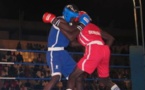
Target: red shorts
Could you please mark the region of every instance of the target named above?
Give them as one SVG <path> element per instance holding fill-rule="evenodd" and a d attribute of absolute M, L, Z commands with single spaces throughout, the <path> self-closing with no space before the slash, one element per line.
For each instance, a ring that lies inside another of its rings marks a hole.
<path fill-rule="evenodd" d="M 77 65 L 78 67 L 79 68 L 84 71 L 90 74 L 92 74 L 94 71 L 95 70 L 97 69 L 98 75 L 100 77 L 108 77 L 109 75 L 109 68 L 110 54 L 110 50 L 108 46 L 106 45 L 101 45 L 91 44 L 93 45 L 89 45 L 85 47 L 86 49 L 84 55 L 80 60 Z"/>

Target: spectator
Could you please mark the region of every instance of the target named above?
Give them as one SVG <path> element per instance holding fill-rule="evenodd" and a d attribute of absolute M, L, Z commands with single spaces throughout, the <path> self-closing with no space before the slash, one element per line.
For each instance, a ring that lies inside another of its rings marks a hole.
<path fill-rule="evenodd" d="M 5 80 L 3 85 L 2 90 L 9 90 L 10 88 L 10 84 L 8 80 Z"/>
<path fill-rule="evenodd" d="M 11 62 L 12 60 L 11 54 L 12 52 L 11 51 L 7 51 L 6 56 L 7 62 Z"/>
<path fill-rule="evenodd" d="M 3 62 L 7 62 L 7 60 L 6 55 L 3 55 L 1 61 Z"/>
<path fill-rule="evenodd" d="M 18 42 L 16 49 L 22 49 L 21 44 L 22 43 Z"/>
<path fill-rule="evenodd" d="M 12 89 L 9 90 L 19 90 L 19 86 L 16 80 L 11 80 L 10 84 L 10 88 Z"/>
<path fill-rule="evenodd" d="M 28 80 L 25 82 L 25 86 L 29 89 L 31 88 L 31 85 L 30 80 Z"/>
<path fill-rule="evenodd" d="M 17 61 L 17 60 L 15 52 L 12 52 L 11 54 L 11 58 L 12 60 L 10 61 L 15 62 Z"/>
<path fill-rule="evenodd" d="M 23 62 L 23 57 L 20 52 L 16 55 L 17 61 L 18 62 Z"/>
<path fill-rule="evenodd" d="M 17 75 L 17 71 L 15 67 L 13 66 L 15 65 L 11 65 L 8 69 L 8 75 L 11 77 L 15 77 Z"/>
<path fill-rule="evenodd" d="M 0 62 L 1 60 L 3 55 L 0 51 Z"/>
<path fill-rule="evenodd" d="M 38 54 L 38 57 L 36 59 L 36 63 L 44 63 L 41 55 L 42 54 Z"/>
<path fill-rule="evenodd" d="M 27 48 L 29 50 L 33 50 L 33 46 L 32 43 L 27 43 L 26 49 Z"/>
<path fill-rule="evenodd" d="M 20 90 L 28 90 L 26 86 L 23 84 L 20 86 Z"/>

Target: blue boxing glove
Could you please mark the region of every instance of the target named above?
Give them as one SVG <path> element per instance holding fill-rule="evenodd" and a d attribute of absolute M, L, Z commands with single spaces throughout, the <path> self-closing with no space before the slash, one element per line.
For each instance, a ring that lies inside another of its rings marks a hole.
<path fill-rule="evenodd" d="M 91 19 L 89 15 L 87 14 L 82 14 L 79 18 L 79 22 L 83 24 L 85 26 L 90 23 Z"/>

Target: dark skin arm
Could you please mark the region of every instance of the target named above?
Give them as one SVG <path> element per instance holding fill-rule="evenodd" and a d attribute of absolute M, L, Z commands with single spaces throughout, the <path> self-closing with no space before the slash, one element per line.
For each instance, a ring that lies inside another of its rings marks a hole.
<path fill-rule="evenodd" d="M 71 22 L 74 24 L 70 25 L 69 26 L 69 22 L 68 24 L 63 18 L 57 18 L 55 19 L 54 19 L 53 23 L 54 23 L 59 19 L 60 20 L 60 24 L 57 26 L 59 27 L 61 32 L 71 41 L 75 40 L 79 33 L 80 32 L 78 28 L 77 27 L 78 23 Z"/>
<path fill-rule="evenodd" d="M 54 23 L 59 19 L 60 20 L 60 24 L 57 26 L 59 27 L 61 32 L 70 40 L 70 46 L 73 47 L 82 46 L 79 42 L 78 44 L 77 37 L 79 35 L 80 31 L 77 27 L 77 25 L 80 25 L 83 29 L 84 26 L 83 25 L 78 23 L 79 22 L 73 22 L 73 19 L 72 21 L 72 25 L 68 25 L 70 24 L 68 23 L 62 18 L 57 18 L 52 22 Z"/>
<path fill-rule="evenodd" d="M 74 22 L 71 22 L 74 24 L 72 26 L 70 25 L 62 18 L 56 18 L 55 20 L 53 21 L 55 22 L 56 19 L 56 22 L 58 19 L 60 20 L 60 23 L 58 27 L 59 27 L 61 31 L 71 42 L 71 44 L 69 45 L 74 46 L 80 46 L 80 45 L 76 39 L 78 35 L 80 32 L 80 31 L 77 27 L 78 23 Z M 102 30 L 101 31 L 101 35 L 104 40 L 105 40 L 106 44 L 106 45 L 111 46 L 113 44 L 114 40 L 115 40 L 113 36 L 106 32 Z M 84 28 L 84 25 L 82 24 L 78 24 L 83 28 Z"/>
<path fill-rule="evenodd" d="M 76 38 L 77 38 L 77 37 L 80 32 L 80 31 L 77 27 L 78 23 L 74 22 L 71 22 L 74 24 L 72 26 L 68 24 L 65 20 L 61 18 L 58 18 L 55 20 L 60 19 L 60 23 L 58 27 L 59 27 L 62 33 L 71 41 L 70 45 L 74 47 L 75 46 L 81 46 L 78 42 Z M 104 40 L 105 40 L 106 44 L 106 45 L 111 46 L 113 44 L 114 40 L 115 40 L 113 36 L 106 32 L 102 30 L 101 31 L 101 35 Z M 84 25 L 82 24 L 78 24 L 83 28 L 84 28 Z"/>
<path fill-rule="evenodd" d="M 103 39 L 105 40 L 106 45 L 111 46 L 113 43 L 115 39 L 113 36 L 106 32 L 102 30 L 101 29 L 101 34 Z"/>

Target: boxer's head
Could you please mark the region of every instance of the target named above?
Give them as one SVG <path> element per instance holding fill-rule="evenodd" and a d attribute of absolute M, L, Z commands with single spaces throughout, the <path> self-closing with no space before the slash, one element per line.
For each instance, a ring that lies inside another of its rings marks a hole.
<path fill-rule="evenodd" d="M 79 16 L 79 12 L 78 14 L 79 11 L 77 7 L 78 6 L 76 6 L 72 4 L 68 4 L 70 5 L 66 5 L 64 8 L 63 13 L 64 19 L 68 22 L 70 22 L 72 18 L 75 18 Z"/>

